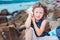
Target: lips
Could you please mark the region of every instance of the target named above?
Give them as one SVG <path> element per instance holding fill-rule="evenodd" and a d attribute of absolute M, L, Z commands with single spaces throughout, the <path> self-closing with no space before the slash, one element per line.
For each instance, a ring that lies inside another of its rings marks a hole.
<path fill-rule="evenodd" d="M 40 16 L 37 16 L 37 18 L 40 18 Z"/>
<path fill-rule="evenodd" d="M 37 18 L 40 18 L 40 16 L 37 16 Z"/>

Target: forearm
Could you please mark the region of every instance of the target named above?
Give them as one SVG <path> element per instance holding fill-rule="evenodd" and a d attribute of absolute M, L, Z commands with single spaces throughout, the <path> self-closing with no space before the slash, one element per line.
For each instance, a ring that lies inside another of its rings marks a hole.
<path fill-rule="evenodd" d="M 42 35 L 43 31 L 39 28 L 37 26 L 35 22 L 33 22 L 34 27 L 36 32 L 38 36 Z"/>
<path fill-rule="evenodd" d="M 25 23 L 25 27 L 28 28 L 30 27 L 31 23 L 31 14 L 29 14 L 27 19 Z"/>

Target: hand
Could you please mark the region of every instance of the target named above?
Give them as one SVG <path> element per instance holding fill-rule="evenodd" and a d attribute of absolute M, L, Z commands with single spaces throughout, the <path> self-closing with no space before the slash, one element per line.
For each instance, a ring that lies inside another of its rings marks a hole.
<path fill-rule="evenodd" d="M 31 19 L 33 23 L 34 21 L 35 23 L 35 19 L 33 15 Z"/>
<path fill-rule="evenodd" d="M 32 10 L 33 8 L 34 7 L 29 7 L 26 11 L 27 14 L 33 14 Z"/>

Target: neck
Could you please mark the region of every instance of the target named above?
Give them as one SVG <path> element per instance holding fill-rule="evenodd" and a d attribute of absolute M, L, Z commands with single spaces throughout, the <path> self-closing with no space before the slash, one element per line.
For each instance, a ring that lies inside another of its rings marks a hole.
<path fill-rule="evenodd" d="M 36 22 L 39 22 L 39 20 L 36 20 Z"/>

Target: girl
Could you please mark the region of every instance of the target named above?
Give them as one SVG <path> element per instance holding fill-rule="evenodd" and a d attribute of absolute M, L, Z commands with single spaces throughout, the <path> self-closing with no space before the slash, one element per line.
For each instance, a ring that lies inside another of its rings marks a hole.
<path fill-rule="evenodd" d="M 25 39 L 26 40 L 47 40 L 48 38 L 47 39 L 44 37 L 42 36 L 47 36 L 45 35 L 49 36 L 48 32 L 43 31 L 45 30 L 45 27 L 48 21 L 46 19 L 48 12 L 47 13 L 47 8 L 39 3 L 36 3 L 33 7 L 33 11 L 32 9 L 33 13 L 33 16 L 30 12 L 28 15 L 28 17 L 25 23 L 26 30 Z M 51 39 L 50 38 L 50 40 L 51 40 Z M 55 40 L 55 39 L 54 38 L 54 40 Z"/>

